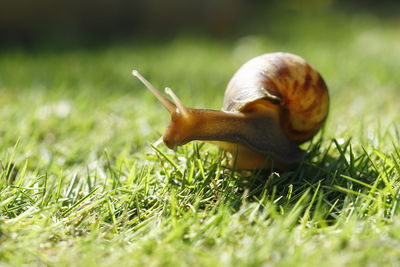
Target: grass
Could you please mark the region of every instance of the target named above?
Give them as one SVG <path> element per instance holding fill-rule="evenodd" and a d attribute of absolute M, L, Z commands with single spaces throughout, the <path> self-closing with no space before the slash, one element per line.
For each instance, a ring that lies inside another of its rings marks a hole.
<path fill-rule="evenodd" d="M 0 153 L 1 165 L 0 188 L 0 264 L 5 265 L 71 265 L 84 266 L 133 265 L 170 266 L 203 265 L 252 266 L 267 265 L 290 266 L 400 266 L 400 213 L 399 209 L 400 155 L 397 100 L 399 96 L 400 38 L 399 21 L 382 21 L 369 16 L 359 15 L 333 20 L 327 18 L 318 25 L 303 19 L 297 26 L 274 35 L 253 35 L 230 41 L 188 37 L 179 37 L 169 42 L 135 41 L 92 48 L 79 48 L 68 50 L 33 50 L 9 49 L 0 53 Z M 150 146 L 163 132 L 169 118 L 165 111 L 137 80 L 130 76 L 131 69 L 137 68 L 160 89 L 170 85 L 188 106 L 220 109 L 223 96 L 223 88 L 236 69 L 248 59 L 263 52 L 289 51 L 303 56 L 321 72 L 330 88 L 331 102 L 330 116 L 322 133 L 303 147 L 309 151 L 305 160 L 295 170 L 279 173 L 272 171 L 240 173 L 225 168 L 227 161 L 223 153 L 213 146 L 195 142 L 171 152 L 164 145 L 157 148 Z"/>

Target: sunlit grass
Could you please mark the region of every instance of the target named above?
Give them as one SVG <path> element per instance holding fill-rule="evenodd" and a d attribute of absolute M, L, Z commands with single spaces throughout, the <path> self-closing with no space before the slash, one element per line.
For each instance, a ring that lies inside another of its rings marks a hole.
<path fill-rule="evenodd" d="M 327 19 L 335 38 L 313 38 L 312 29 L 307 21 L 275 38 L 267 35 L 251 35 L 233 41 L 186 37 L 155 44 L 150 41 L 130 42 L 89 49 L 27 51 L 12 49 L 0 53 L 0 156 L 1 164 L 0 187 L 0 262 L 4 264 L 95 265 L 219 265 L 256 266 L 260 265 L 311 266 L 323 264 L 333 266 L 399 265 L 400 228 L 398 202 L 399 198 L 400 158 L 397 100 L 399 96 L 400 39 L 399 22 L 384 22 L 368 17 L 348 18 L 348 27 L 338 29 Z M 155 148 L 150 145 L 163 133 L 169 119 L 168 114 L 130 73 L 133 68 L 138 69 L 159 88 L 170 86 L 188 106 L 220 109 L 225 86 L 236 69 L 248 59 L 259 54 L 273 51 L 287 51 L 301 55 L 320 71 L 330 88 L 331 102 L 330 116 L 322 133 L 303 147 L 309 151 L 305 160 L 294 170 L 279 173 L 274 171 L 240 173 L 228 170 L 225 155 L 213 146 L 194 142 L 172 152 L 163 146 Z M 320 28 L 316 36 L 325 36 Z"/>

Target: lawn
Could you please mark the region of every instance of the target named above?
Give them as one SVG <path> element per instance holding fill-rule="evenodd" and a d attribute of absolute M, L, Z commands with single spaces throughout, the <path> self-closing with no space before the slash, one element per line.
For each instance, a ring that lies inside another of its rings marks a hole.
<path fill-rule="evenodd" d="M 398 100 L 400 96 L 400 20 L 384 20 L 361 14 L 356 16 L 327 17 L 318 21 L 304 19 L 296 23 L 296 27 L 279 27 L 270 33 L 220 40 L 214 38 L 185 35 L 168 40 L 154 40 L 147 38 L 90 47 L 21 49 L 9 48 L 0 51 L 0 264 L 13 266 L 32 265 L 120 266 L 146 264 L 152 266 L 258 266 L 263 265 L 298 266 L 400 266 L 400 142 Z M 158 88 L 171 87 L 187 106 L 199 108 L 221 109 L 224 89 L 231 76 L 245 61 L 261 53 L 286 51 L 303 56 L 321 73 L 330 88 L 331 104 L 329 117 L 323 130 L 310 142 L 303 145 L 308 151 L 307 157 L 296 169 L 285 172 L 268 171 L 236 172 L 228 169 L 224 153 L 212 145 L 194 142 L 173 151 L 162 145 L 154 148 L 150 145 L 162 135 L 170 116 L 151 94 L 129 73 L 136 68 Z"/>

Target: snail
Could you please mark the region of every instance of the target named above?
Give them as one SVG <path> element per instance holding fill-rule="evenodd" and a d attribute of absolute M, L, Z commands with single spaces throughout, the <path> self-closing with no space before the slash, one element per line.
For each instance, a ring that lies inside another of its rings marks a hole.
<path fill-rule="evenodd" d="M 131 71 L 159 100 L 171 115 L 171 121 L 163 137 L 164 142 L 168 148 L 173 149 L 194 140 L 198 140 L 216 144 L 231 154 L 230 167 L 238 169 L 260 169 L 278 166 L 285 168 L 292 166 L 301 160 L 306 152 L 298 146 L 311 139 L 320 129 L 327 117 L 329 105 L 328 89 L 321 75 L 308 63 L 302 58 L 293 54 L 277 52 L 262 55 L 254 58 L 245 63 L 234 75 L 230 81 L 225 92 L 222 110 L 194 109 L 185 106 L 169 87 L 164 90 L 172 98 L 172 101 L 159 91 L 136 70 Z"/>

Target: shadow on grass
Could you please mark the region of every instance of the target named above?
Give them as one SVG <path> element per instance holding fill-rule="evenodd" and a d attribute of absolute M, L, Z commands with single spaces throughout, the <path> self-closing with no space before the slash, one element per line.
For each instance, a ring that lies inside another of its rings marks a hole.
<path fill-rule="evenodd" d="M 284 214 L 291 213 L 294 207 L 306 207 L 307 212 L 311 214 L 318 214 L 319 222 L 323 225 L 334 223 L 347 208 L 360 198 L 366 197 L 367 200 L 380 201 L 379 197 L 375 197 L 373 192 L 389 185 L 382 177 L 382 173 L 388 171 L 387 175 L 392 175 L 386 164 L 382 164 L 381 160 L 375 152 L 368 153 L 362 146 L 353 146 L 350 139 L 345 142 L 334 139 L 330 141 L 319 140 L 310 145 L 306 158 L 298 166 L 289 171 L 280 172 L 272 170 L 245 172 L 233 171 L 223 167 L 226 163 L 226 157 L 222 154 L 217 158 L 206 151 L 201 151 L 203 144 L 195 144 L 183 151 L 187 156 L 184 160 L 176 155 L 171 157 L 156 149 L 160 158 L 174 167 L 165 170 L 169 186 L 176 198 L 185 205 L 189 204 L 200 210 L 217 210 L 219 206 L 230 207 L 232 212 L 238 211 L 247 203 L 257 203 L 277 209 L 277 214 Z"/>
<path fill-rule="evenodd" d="M 269 195 L 269 199 L 280 205 L 293 205 L 307 192 L 311 194 L 317 193 L 321 195 L 323 202 L 336 209 L 340 209 L 344 206 L 345 200 L 349 193 L 355 196 L 369 185 L 374 183 L 379 175 L 370 156 L 363 148 L 359 150 L 355 151 L 351 143 L 351 139 L 343 143 L 333 138 L 328 146 L 322 147 L 322 139 L 311 146 L 305 159 L 297 167 L 287 172 L 270 170 L 254 171 L 251 175 L 246 178 L 237 179 L 237 186 L 242 188 L 242 192 L 247 195 L 246 199 L 249 201 L 262 199 L 262 196 Z M 376 184 L 379 187 L 381 183 Z"/>

